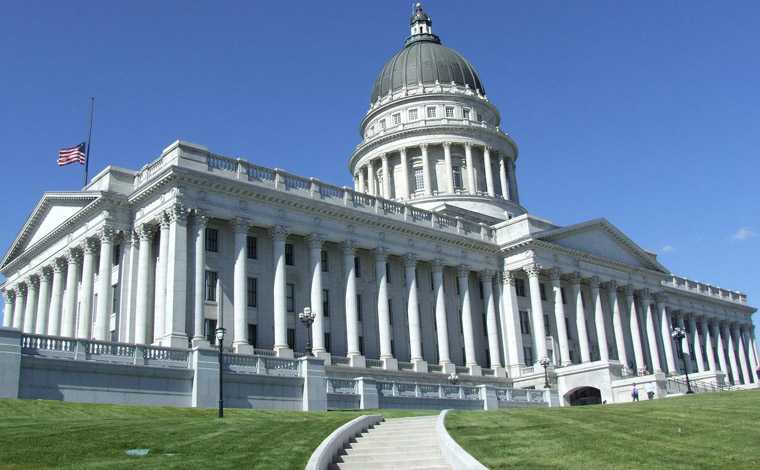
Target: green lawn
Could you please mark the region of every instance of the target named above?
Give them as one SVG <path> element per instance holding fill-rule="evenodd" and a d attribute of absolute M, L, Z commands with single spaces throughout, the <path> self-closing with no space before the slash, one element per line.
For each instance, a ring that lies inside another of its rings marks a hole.
<path fill-rule="evenodd" d="M 0 400 L 0 469 L 131 469 L 240 469 L 303 469 L 314 449 L 337 427 L 364 413 L 353 411 L 333 411 L 321 413 L 283 412 L 252 410 L 225 410 L 225 419 L 217 419 L 217 409 L 99 405 L 27 400 Z M 395 417 L 436 413 L 428 411 L 382 410 L 385 417 Z M 143 457 L 127 456 L 125 450 L 150 449 L 149 455 Z"/>
<path fill-rule="evenodd" d="M 476 458 L 492 470 L 505 468 L 536 469 L 711 469 L 760 469 L 760 390 L 703 394 L 634 403 L 553 409 L 502 410 L 493 412 L 452 412 L 447 419 L 447 428 L 454 439 Z"/>

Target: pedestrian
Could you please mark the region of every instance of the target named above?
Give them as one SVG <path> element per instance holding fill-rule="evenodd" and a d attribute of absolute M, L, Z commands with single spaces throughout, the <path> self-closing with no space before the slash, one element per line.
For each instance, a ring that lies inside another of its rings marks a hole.
<path fill-rule="evenodd" d="M 639 392 L 637 388 L 635 383 L 633 383 L 631 392 L 632 400 L 633 401 L 639 401 Z"/>
<path fill-rule="evenodd" d="M 645 389 L 649 400 L 653 400 L 655 393 L 655 389 L 654 384 L 650 382 L 645 385 Z"/>

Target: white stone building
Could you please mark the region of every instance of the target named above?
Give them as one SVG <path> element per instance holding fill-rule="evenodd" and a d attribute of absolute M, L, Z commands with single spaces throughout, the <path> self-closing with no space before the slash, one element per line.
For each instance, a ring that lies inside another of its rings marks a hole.
<path fill-rule="evenodd" d="M 676 276 L 603 218 L 563 227 L 529 213 L 519 199 L 517 174 L 518 145 L 499 127 L 500 116 L 473 67 L 432 33 L 430 18 L 418 6 L 405 47 L 382 67 L 372 91 L 370 108 L 361 124 L 362 140 L 348 161 L 356 187 L 345 188 L 213 153 L 203 146 L 177 140 L 159 158 L 138 171 L 108 166 L 79 192 L 46 192 L 0 263 L 5 311 L 3 327 L 19 329 L 26 335 L 182 348 L 207 348 L 217 326 L 225 326 L 235 352 L 246 356 L 271 351 L 284 359 L 306 350 L 306 331 L 297 314 L 309 306 L 316 314 L 312 335 L 314 353 L 325 361 L 328 375 L 404 374 L 434 382 L 456 372 L 471 383 L 494 383 L 517 388 L 543 386 L 545 376 L 538 359 L 549 357 L 551 379 L 567 404 L 589 396 L 617 402 L 644 372 L 663 383 L 667 375 L 693 374 L 698 381 L 752 385 L 759 354 L 746 295 Z M 670 336 L 674 324 L 689 332 L 681 352 Z"/>

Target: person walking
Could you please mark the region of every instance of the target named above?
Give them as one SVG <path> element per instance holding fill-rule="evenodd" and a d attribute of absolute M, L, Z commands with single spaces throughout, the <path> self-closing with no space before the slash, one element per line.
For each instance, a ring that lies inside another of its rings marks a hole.
<path fill-rule="evenodd" d="M 650 382 L 645 385 L 645 390 L 647 394 L 649 400 L 653 400 L 655 393 L 655 389 L 654 384 Z"/>
<path fill-rule="evenodd" d="M 632 386 L 631 394 L 632 398 L 632 401 L 639 401 L 639 394 L 638 387 L 637 389 L 635 382 Z"/>

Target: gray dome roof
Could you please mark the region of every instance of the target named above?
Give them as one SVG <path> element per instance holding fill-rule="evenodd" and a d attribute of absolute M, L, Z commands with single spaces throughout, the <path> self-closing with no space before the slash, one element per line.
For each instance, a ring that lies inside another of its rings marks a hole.
<path fill-rule="evenodd" d="M 375 102 L 377 98 L 386 95 L 390 91 L 400 90 L 404 86 L 411 87 L 415 86 L 420 82 L 427 85 L 432 85 L 437 81 L 442 85 L 454 83 L 461 86 L 469 85 L 472 90 L 479 89 L 481 93 L 485 95 L 485 90 L 475 69 L 459 53 L 441 44 L 437 36 L 430 34 L 411 36 L 406 42 L 405 47 L 388 61 L 378 75 L 372 90 L 371 103 Z"/>

